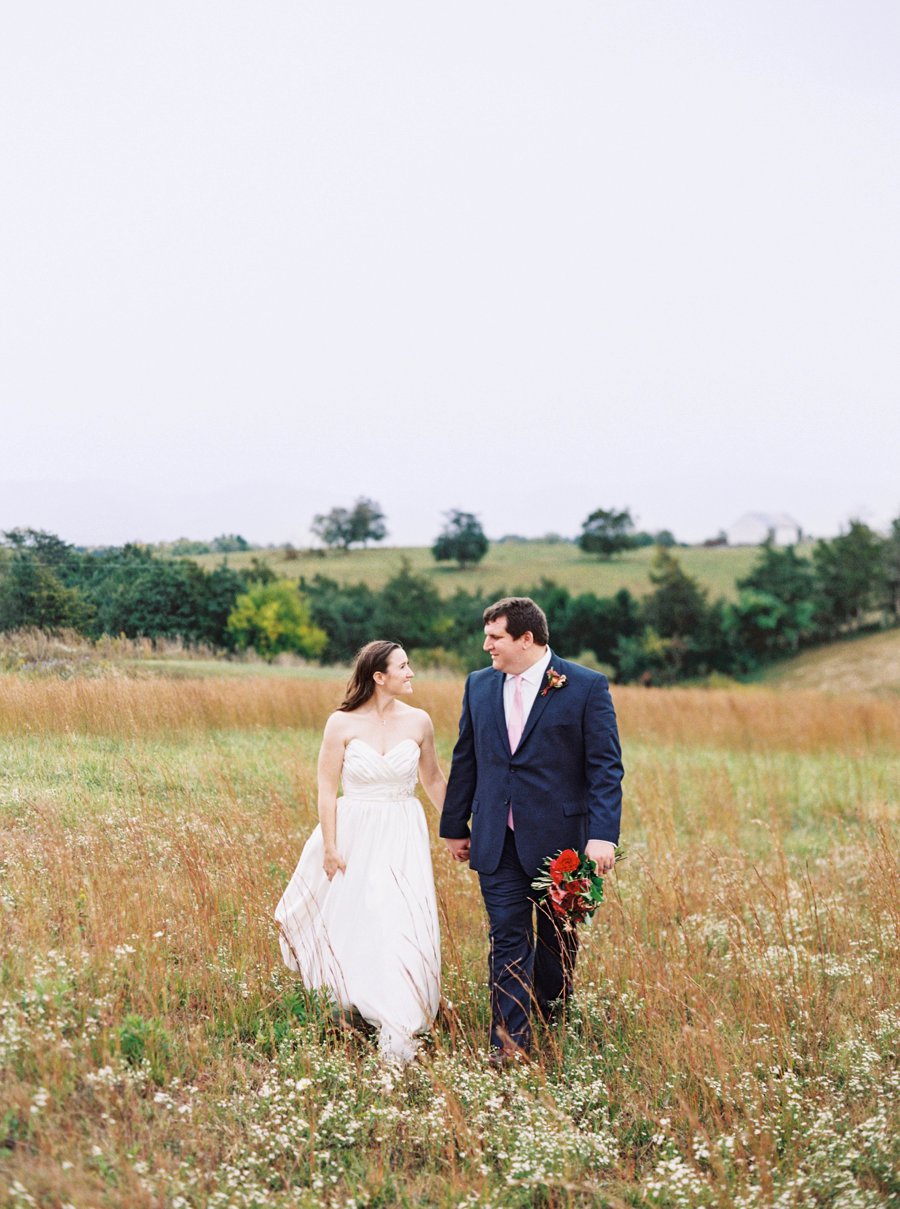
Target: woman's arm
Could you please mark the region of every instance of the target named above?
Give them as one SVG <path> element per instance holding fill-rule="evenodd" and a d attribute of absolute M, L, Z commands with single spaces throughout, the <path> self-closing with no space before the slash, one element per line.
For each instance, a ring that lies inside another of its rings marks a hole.
<path fill-rule="evenodd" d="M 436 754 L 433 723 L 426 714 L 425 734 L 421 743 L 421 752 L 419 768 L 420 780 L 431 801 L 440 813 L 442 811 L 446 789 L 446 780 L 442 771 Z"/>
<path fill-rule="evenodd" d="M 330 882 L 338 870 L 345 873 L 346 865 L 336 848 L 336 833 L 337 795 L 344 755 L 344 744 L 340 717 L 333 715 L 326 724 L 318 759 L 318 811 L 324 846 L 323 868 Z"/>

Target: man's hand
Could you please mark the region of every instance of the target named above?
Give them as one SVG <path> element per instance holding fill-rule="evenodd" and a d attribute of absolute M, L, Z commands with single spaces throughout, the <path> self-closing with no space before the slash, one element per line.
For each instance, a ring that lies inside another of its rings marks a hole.
<path fill-rule="evenodd" d="M 616 846 L 610 842 L 592 839 L 586 844 L 585 855 L 596 863 L 597 873 L 603 877 L 614 868 Z"/>
<path fill-rule="evenodd" d="M 470 855 L 470 838 L 458 839 L 453 839 L 449 838 L 445 840 L 452 859 L 461 862 L 468 862 Z"/>

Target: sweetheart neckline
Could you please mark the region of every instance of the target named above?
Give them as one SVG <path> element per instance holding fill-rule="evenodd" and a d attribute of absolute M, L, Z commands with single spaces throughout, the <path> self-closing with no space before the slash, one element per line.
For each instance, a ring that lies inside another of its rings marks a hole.
<path fill-rule="evenodd" d="M 412 743 L 419 747 L 418 742 L 410 737 L 401 740 L 396 743 L 384 753 L 379 752 L 374 746 L 359 737 L 354 737 L 349 740 L 345 746 L 345 750 L 354 742 L 361 743 L 380 758 L 385 759 L 390 754 L 405 743 Z"/>

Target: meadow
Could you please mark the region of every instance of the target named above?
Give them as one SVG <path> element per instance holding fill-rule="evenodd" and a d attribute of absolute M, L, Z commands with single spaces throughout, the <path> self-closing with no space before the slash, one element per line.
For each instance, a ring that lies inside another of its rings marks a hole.
<path fill-rule="evenodd" d="M 461 571 L 455 564 L 436 563 L 428 547 L 376 547 L 324 554 L 300 551 L 296 558 L 286 559 L 282 548 L 241 553 L 192 556 L 209 571 L 225 559 L 235 570 L 248 565 L 254 557 L 266 561 L 277 575 L 294 579 L 324 575 L 342 584 L 362 582 L 379 591 L 406 560 L 417 574 L 427 577 L 442 596 L 448 596 L 459 589 L 490 593 L 532 588 L 546 577 L 576 593 L 593 592 L 599 596 L 612 595 L 623 587 L 639 598 L 653 590 L 649 575 L 655 548 L 646 546 L 605 561 L 583 553 L 571 542 L 492 542 L 483 562 Z M 735 581 L 746 575 L 759 557 L 758 547 L 708 548 L 693 546 L 673 549 L 686 572 L 710 590 L 710 598 L 736 599 Z"/>
<path fill-rule="evenodd" d="M 54 1209 L 331 1206 L 550 1207 L 869 1207 L 900 1199 L 897 791 L 900 780 L 900 699 L 761 689 L 614 690 L 626 758 L 625 859 L 607 885 L 607 902 L 584 933 L 571 1020 L 538 1038 L 533 1063 L 499 1073 L 487 1064 L 486 924 L 474 876 L 446 859 L 430 814 L 443 931 L 445 1003 L 418 1062 L 401 1074 L 381 1067 L 368 1041 L 336 1030 L 326 1004 L 307 994 L 281 965 L 272 911 L 315 818 L 315 759 L 322 722 L 340 694 L 341 681 L 318 675 L 191 675 L 186 664 L 179 676 L 126 674 L 116 665 L 90 676 L 0 674 L 0 1204 Z M 435 718 L 442 761 L 449 762 L 461 689 L 459 680 L 421 675 L 415 697 Z"/>

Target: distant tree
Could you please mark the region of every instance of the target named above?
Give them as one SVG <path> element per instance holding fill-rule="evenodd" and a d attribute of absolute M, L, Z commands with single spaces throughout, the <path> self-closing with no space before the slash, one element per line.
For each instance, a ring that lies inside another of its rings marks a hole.
<path fill-rule="evenodd" d="M 890 532 L 884 547 L 884 592 L 883 603 L 885 611 L 890 621 L 897 622 L 900 618 L 900 517 L 893 520 Z"/>
<path fill-rule="evenodd" d="M 276 582 L 279 578 L 268 561 L 258 556 L 253 556 L 249 564 L 244 571 L 244 575 L 247 581 L 265 585 Z"/>
<path fill-rule="evenodd" d="M 706 592 L 694 578 L 685 573 L 678 559 L 665 549 L 657 547 L 649 575 L 655 590 L 642 602 L 641 615 L 648 633 L 635 639 L 631 647 L 620 644 L 617 649 L 622 669 L 626 668 L 629 654 L 638 656 L 642 648 L 650 661 L 646 670 L 656 672 L 661 659 L 665 665 L 669 679 L 705 675 L 714 670 L 731 671 L 732 660 L 725 623 L 725 605 L 720 601 L 709 605 Z"/>
<path fill-rule="evenodd" d="M 641 630 L 639 602 L 624 587 L 611 597 L 598 597 L 592 593 L 581 594 L 571 600 L 563 626 L 556 631 L 560 636 L 553 641 L 559 644 L 562 653 L 574 656 L 584 650 L 591 650 L 599 661 L 615 665 L 617 644 L 620 639 L 637 635 Z"/>
<path fill-rule="evenodd" d="M 378 503 L 365 497 L 358 497 L 350 514 L 349 521 L 352 545 L 361 543 L 365 549 L 369 541 L 382 541 L 387 535 L 386 518 Z"/>
<path fill-rule="evenodd" d="M 84 590 L 96 609 L 96 633 L 123 634 L 128 637 L 170 638 L 179 637 L 188 642 L 202 641 L 204 629 L 203 617 L 207 583 L 206 573 L 193 561 L 154 558 L 150 552 L 132 545 L 98 561 Z"/>
<path fill-rule="evenodd" d="M 815 578 L 811 562 L 797 554 L 795 547 L 777 548 L 771 533 L 760 548 L 759 559 L 746 577 L 737 581 L 739 596 L 737 603 L 728 606 L 726 621 L 742 665 L 747 671 L 763 660 L 796 651 L 803 639 L 812 635 L 815 609 Z"/>
<path fill-rule="evenodd" d="M 245 649 L 252 646 L 265 659 L 272 660 L 278 653 L 291 651 L 312 658 L 322 654 L 327 644 L 327 634 L 312 623 L 309 606 L 294 584 L 287 580 L 281 580 L 274 583 L 253 585 L 248 592 L 238 596 L 228 620 L 228 627 L 238 648 Z"/>
<path fill-rule="evenodd" d="M 352 538 L 352 531 L 350 519 L 350 513 L 346 508 L 336 507 L 324 514 L 319 514 L 314 517 L 311 527 L 312 533 L 322 541 L 328 548 L 342 548 L 348 551 Z"/>
<path fill-rule="evenodd" d="M 655 589 L 644 601 L 642 610 L 644 621 L 663 637 L 687 637 L 698 629 L 705 618 L 708 607 L 706 590 L 702 588 L 697 580 L 683 571 L 680 561 L 666 550 L 658 548 L 654 557 L 649 574 Z"/>
<path fill-rule="evenodd" d="M 17 556 L 32 558 L 53 570 L 68 587 L 77 579 L 84 557 L 83 553 L 56 535 L 45 531 L 28 528 L 20 528 L 7 531 L 3 534 L 3 543 Z"/>
<path fill-rule="evenodd" d="M 26 528 L 7 531 L 3 535 L 4 558 L 0 564 L 0 630 L 34 627 L 49 630 L 68 628 L 85 631 L 90 622 L 92 610 L 80 589 L 78 578 L 84 556 L 57 536 L 43 531 Z"/>
<path fill-rule="evenodd" d="M 817 585 L 817 620 L 825 633 L 832 634 L 861 625 L 868 614 L 878 606 L 883 598 L 885 581 L 884 540 L 861 520 L 852 520 L 847 532 L 830 541 L 820 540 L 813 551 Z"/>
<path fill-rule="evenodd" d="M 369 540 L 382 541 L 387 534 L 385 517 L 376 501 L 359 496 L 351 510 L 341 507 L 332 508 L 328 513 L 316 515 L 310 529 L 328 548 L 341 548 L 347 551 L 354 543 L 366 546 Z"/>
<path fill-rule="evenodd" d="M 653 534 L 653 540 L 656 545 L 665 548 L 674 548 L 678 543 L 674 535 L 669 529 L 663 529 Z"/>
<path fill-rule="evenodd" d="M 214 552 L 223 553 L 243 552 L 250 549 L 250 543 L 239 534 L 223 534 L 213 539 L 211 547 Z"/>
<path fill-rule="evenodd" d="M 440 596 L 428 579 L 414 573 L 408 560 L 403 559 L 399 571 L 388 580 L 378 597 L 373 622 L 374 631 L 381 637 L 401 642 L 408 649 L 431 647 L 439 643 L 443 632 L 448 628 L 443 618 Z"/>
<path fill-rule="evenodd" d="M 621 511 L 598 509 L 591 513 L 582 525 L 582 532 L 578 539 L 578 545 L 584 552 L 597 555 L 605 559 L 634 546 L 633 534 L 634 524 L 629 508 Z"/>
<path fill-rule="evenodd" d="M 328 634 L 328 644 L 325 653 L 329 662 L 350 662 L 358 651 L 372 637 L 378 599 L 376 593 L 365 583 L 342 585 L 326 576 L 317 575 L 310 580 L 301 577 L 300 588 L 309 603 L 312 621 Z"/>
<path fill-rule="evenodd" d="M 52 568 L 35 558 L 20 554 L 8 561 L 0 575 L 0 631 L 34 627 L 50 631 L 65 629 L 84 630 L 89 622 L 90 608 L 77 588 L 65 586 Z"/>
<path fill-rule="evenodd" d="M 199 641 L 218 647 L 233 649 L 235 645 L 234 633 L 228 628 L 228 621 L 238 596 L 247 590 L 248 584 L 243 574 L 223 564 L 205 575 L 200 596 L 200 613 L 196 633 Z"/>
<path fill-rule="evenodd" d="M 461 568 L 476 564 L 485 556 L 489 547 L 489 542 L 476 515 L 460 510 L 452 509 L 445 513 L 446 525 L 432 546 L 432 554 L 437 561 L 456 561 Z"/>

